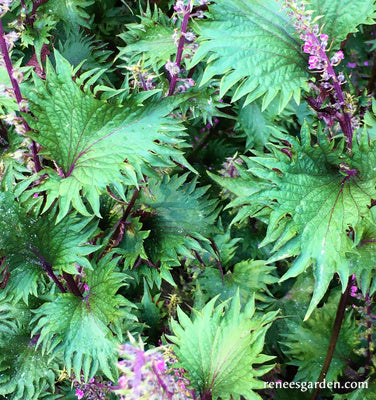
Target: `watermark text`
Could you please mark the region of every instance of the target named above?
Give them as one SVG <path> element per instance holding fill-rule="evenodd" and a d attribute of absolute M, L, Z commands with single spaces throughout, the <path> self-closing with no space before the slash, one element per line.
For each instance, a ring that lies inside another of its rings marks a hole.
<path fill-rule="evenodd" d="M 325 379 L 321 382 L 311 382 L 307 381 L 289 382 L 284 382 L 280 381 L 274 382 L 264 382 L 264 389 L 296 389 L 302 392 L 318 388 L 323 389 L 359 389 L 368 389 L 368 382 L 336 382 L 326 381 Z"/>

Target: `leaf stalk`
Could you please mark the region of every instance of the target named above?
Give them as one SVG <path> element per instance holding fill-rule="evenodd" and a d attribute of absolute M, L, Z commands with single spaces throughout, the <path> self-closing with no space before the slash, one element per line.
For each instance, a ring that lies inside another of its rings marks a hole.
<path fill-rule="evenodd" d="M 352 283 L 352 279 L 350 276 L 345 292 L 341 296 L 338 306 L 331 336 L 325 360 L 317 382 L 319 383 L 323 382 L 328 372 L 335 350 L 336 346 L 339 336 L 345 313 L 349 295 L 351 290 Z M 317 400 L 319 395 L 320 389 L 319 385 L 315 385 L 315 389 L 312 395 L 311 400 Z"/>

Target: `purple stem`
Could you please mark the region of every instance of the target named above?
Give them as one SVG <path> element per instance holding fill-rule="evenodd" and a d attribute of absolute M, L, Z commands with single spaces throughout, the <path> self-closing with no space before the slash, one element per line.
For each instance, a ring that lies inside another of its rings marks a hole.
<path fill-rule="evenodd" d="M 107 191 L 111 197 L 120 203 L 125 204 L 124 201 L 119 198 L 112 192 L 108 186 L 106 187 Z"/>
<path fill-rule="evenodd" d="M 62 293 L 66 293 L 66 291 L 65 289 L 53 271 L 51 264 L 48 263 L 36 250 L 32 249 L 32 251 L 41 262 L 42 262 L 43 268 L 47 273 L 49 276 L 55 283 L 58 287 Z"/>
<path fill-rule="evenodd" d="M 182 55 L 184 48 L 185 38 L 185 34 L 187 30 L 187 25 L 191 14 L 190 13 L 190 3 L 185 10 L 181 27 L 180 31 L 181 33 L 178 44 L 176 59 L 175 63 L 178 67 L 180 71 L 180 68 L 182 59 Z M 178 74 L 174 74 L 171 79 L 170 84 L 168 95 L 169 96 L 170 96 L 174 93 L 176 86 L 178 78 Z"/>
<path fill-rule="evenodd" d="M 347 302 L 351 289 L 352 284 L 352 280 L 350 276 L 345 292 L 341 295 L 339 305 L 338 305 L 334 323 L 327 352 L 319 377 L 317 381 L 319 383 L 323 382 L 327 374 L 333 357 L 340 332 L 343 320 L 345 315 Z M 316 385 L 312 395 L 311 400 L 317 400 L 321 389 L 321 385 Z"/>
<path fill-rule="evenodd" d="M 68 288 L 70 292 L 71 293 L 78 297 L 82 297 L 82 294 L 75 281 L 72 275 L 64 271 L 63 272 L 63 277 L 65 280 Z"/>
<path fill-rule="evenodd" d="M 163 389 L 165 393 L 168 397 L 168 399 L 171 399 L 173 395 L 173 393 L 169 391 L 167 386 L 163 380 L 160 376 L 159 372 L 154 363 L 152 364 L 152 368 L 158 380 L 158 382 Z"/>
<path fill-rule="evenodd" d="M 212 395 L 210 391 L 209 390 L 205 390 L 205 391 L 201 393 L 201 395 L 200 399 L 203 400 L 212 400 Z"/>
<path fill-rule="evenodd" d="M 19 85 L 17 81 L 13 76 L 13 66 L 9 54 L 1 19 L 0 20 L 0 47 L 8 74 L 13 88 L 15 97 L 21 112 L 27 111 L 21 107 L 21 103 L 23 99 L 21 93 Z M 42 169 L 39 157 L 37 154 L 37 147 L 35 141 L 32 141 L 32 145 L 31 148 L 34 161 L 34 167 L 36 173 L 42 170 Z M 23 124 L 27 132 L 31 130 L 27 123 L 23 119 Z"/>
<path fill-rule="evenodd" d="M 13 87 L 15 97 L 20 108 L 20 111 L 26 111 L 22 109 L 20 104 L 23 99 L 20 90 L 17 80 L 13 77 L 13 67 L 10 58 L 5 38 L 5 34 L 3 28 L 1 18 L 0 21 L 0 46 L 3 56 L 7 71 Z"/>
<path fill-rule="evenodd" d="M 36 14 L 38 7 L 48 2 L 48 0 L 36 0 L 38 1 L 33 1 L 33 6 L 31 14 L 31 20 L 30 18 L 31 23 L 32 28 L 34 23 L 34 22 L 36 18 Z"/>
<path fill-rule="evenodd" d="M 109 252 L 112 247 L 116 247 L 121 241 L 124 235 L 124 226 L 126 223 L 126 221 L 134 207 L 138 196 L 141 189 L 136 188 L 123 214 L 121 218 L 117 222 L 113 228 L 114 232 L 108 244 L 105 248 L 101 254 L 98 259 L 102 258 L 106 254 Z"/>
<path fill-rule="evenodd" d="M 210 239 L 211 245 L 214 251 L 217 255 L 217 259 L 216 259 L 221 276 L 222 280 L 223 287 L 224 285 L 225 287 L 224 274 L 224 273 L 220 258 L 220 253 L 218 248 L 215 243 L 213 239 Z"/>

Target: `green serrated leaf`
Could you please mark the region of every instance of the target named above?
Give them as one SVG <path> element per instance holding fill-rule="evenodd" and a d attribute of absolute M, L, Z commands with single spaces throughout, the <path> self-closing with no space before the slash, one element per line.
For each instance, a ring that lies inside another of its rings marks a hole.
<path fill-rule="evenodd" d="M 358 284 L 359 284 L 363 294 L 369 293 L 372 296 L 376 289 L 376 283 L 374 278 L 376 261 L 376 235 L 375 212 L 373 208 L 371 209 L 373 220 L 369 220 L 364 223 L 364 226 L 361 226 L 356 233 L 355 242 L 357 242 L 357 254 L 349 254 L 350 264 L 353 272 L 356 276 Z"/>
<path fill-rule="evenodd" d="M 58 368 L 57 362 L 47 355 L 43 355 L 36 347 L 36 339 L 30 337 L 30 323 L 32 315 L 31 311 L 23 303 L 11 304 L 5 296 L 1 296 L 0 303 L 0 316 L 1 320 L 0 335 L 0 396 L 5 396 L 10 400 L 37 400 L 43 397 L 43 393 L 48 387 L 54 390 L 55 374 Z"/>
<path fill-rule="evenodd" d="M 123 238 L 122 240 L 116 248 L 115 252 L 120 255 L 124 258 L 124 268 L 132 268 L 139 256 L 140 258 L 147 259 L 143 244 L 145 239 L 149 236 L 150 231 L 142 231 L 142 224 L 137 219 L 132 219 L 130 224 L 126 225 Z"/>
<path fill-rule="evenodd" d="M 9 288 L 14 291 L 17 300 L 22 297 L 26 303 L 30 293 L 37 295 L 37 283 L 42 274 L 49 268 L 60 271 L 78 273 L 74 263 L 90 268 L 90 264 L 84 256 L 96 250 L 98 246 L 93 246 L 84 244 L 96 229 L 95 225 L 88 224 L 89 220 L 80 220 L 71 215 L 56 225 L 54 216 L 47 215 L 37 218 L 27 215 L 26 210 L 18 203 L 10 192 L 0 192 L 0 212 L 2 216 L 0 223 L 0 244 L 7 258 L 12 275 L 9 281 Z"/>
<path fill-rule="evenodd" d="M 61 208 L 57 219 L 58 223 L 68 212 L 71 205 L 84 215 L 88 213 L 81 197 L 86 197 L 98 216 L 98 209 L 93 206 L 99 196 L 111 182 L 123 180 L 121 172 L 128 173 L 125 165 L 132 168 L 138 175 L 142 174 L 143 165 L 150 164 L 155 167 L 175 166 L 171 158 L 184 165 L 187 164 L 178 148 L 182 146 L 182 139 L 178 138 L 182 129 L 179 123 L 171 117 L 166 117 L 179 101 L 167 98 L 147 107 L 128 108 L 111 105 L 105 101 L 97 100 L 92 94 L 83 92 L 78 84 L 72 80 L 72 67 L 55 51 L 56 65 L 56 73 L 48 63 L 46 82 L 35 77 L 37 92 L 29 92 L 30 108 L 37 119 L 27 118 L 29 123 L 38 133 L 30 134 L 36 142 L 43 146 L 45 157 L 54 159 L 61 170 L 61 177 L 51 170 L 45 170 L 49 177 L 44 184 L 28 192 L 28 196 L 39 190 L 46 190 L 49 198 L 45 209 L 57 198 Z"/>
<path fill-rule="evenodd" d="M 312 18 L 321 16 L 318 22 L 320 26 L 323 26 L 323 30 L 329 37 L 329 42 L 332 42 L 332 46 L 335 50 L 339 48 L 342 41 L 344 41 L 350 33 L 353 33 L 358 31 L 357 27 L 362 24 L 374 24 L 376 15 L 374 1 L 372 0 L 364 0 L 356 2 L 349 0 L 310 0 L 309 4 L 306 8 L 314 11 Z"/>
<path fill-rule="evenodd" d="M 195 65 L 209 54 L 208 64 L 201 81 L 201 86 L 215 75 L 224 74 L 221 84 L 221 97 L 232 87 L 237 87 L 233 101 L 247 95 L 246 104 L 264 95 L 263 110 L 277 95 L 280 100 L 279 110 L 283 109 L 293 95 L 299 99 L 300 95 L 300 89 L 305 87 L 305 83 L 309 76 L 306 66 L 307 62 L 301 51 L 301 45 L 295 37 L 294 28 L 278 2 L 273 0 L 253 0 L 249 1 L 241 0 L 219 0 L 209 6 L 209 10 L 213 20 L 204 20 L 199 23 L 200 45 L 192 61 L 191 66 Z"/>
<path fill-rule="evenodd" d="M 150 3 L 147 3 L 147 7 L 140 17 L 140 23 L 132 23 L 126 25 L 127 31 L 118 35 L 126 43 L 126 47 L 119 47 L 120 51 L 118 57 L 126 62 L 127 68 L 131 64 L 137 64 L 142 58 L 142 64 L 146 67 L 156 66 L 157 69 L 163 66 L 168 60 L 173 58 L 177 51 L 177 47 L 173 37 L 174 31 L 174 27 L 169 18 L 167 18 L 161 10 L 160 11 L 154 3 L 154 10 L 151 12 Z"/>
<path fill-rule="evenodd" d="M 224 275 L 223 280 L 220 272 L 218 268 L 206 268 L 199 277 L 199 282 L 201 291 L 206 294 L 206 299 L 210 299 L 214 297 L 219 293 L 219 298 L 223 301 L 233 297 L 239 289 L 242 304 L 246 304 L 254 293 L 256 300 L 267 301 L 268 290 L 266 285 L 275 283 L 279 280 L 271 274 L 275 268 L 265 265 L 265 261 L 259 260 L 244 260 L 234 266 L 233 272 Z"/>
<path fill-rule="evenodd" d="M 295 381 L 308 381 L 313 382 L 317 381 L 325 359 L 336 314 L 340 293 L 329 298 L 327 303 L 323 307 L 316 309 L 309 320 L 302 324 L 302 321 L 297 321 L 289 324 L 290 329 L 290 333 L 283 335 L 285 337 L 284 344 L 289 347 L 288 353 L 292 359 L 288 364 L 297 365 L 299 369 L 295 377 Z M 359 327 L 357 327 L 351 313 L 347 313 L 343 322 L 336 346 L 335 352 L 327 374 L 325 377 L 328 382 L 338 381 L 338 377 L 342 375 L 343 369 L 347 364 L 347 360 L 356 358 L 354 351 L 358 344 Z"/>
<path fill-rule="evenodd" d="M 67 0 L 50 0 L 47 5 L 42 5 L 41 9 L 44 11 L 45 15 L 53 13 L 57 18 L 62 20 L 68 25 L 76 25 L 77 28 L 79 24 L 80 26 L 90 27 L 88 20 L 90 16 L 84 9 L 94 3 L 94 0 L 77 0 L 73 1 Z"/>
<path fill-rule="evenodd" d="M 35 311 L 37 323 L 32 334 L 40 334 L 37 345 L 42 345 L 43 351 L 50 342 L 54 352 L 62 352 L 68 373 L 74 372 L 77 376 L 81 376 L 81 369 L 86 381 L 90 380 L 100 368 L 109 379 L 114 380 L 116 375 L 117 346 L 121 341 L 121 332 L 117 329 L 121 315 L 119 308 L 124 302 L 124 297 L 116 295 L 119 288 L 124 285 L 125 275 L 113 271 L 119 259 L 110 260 L 111 256 L 107 255 L 98 264 L 93 266 L 93 271 L 87 270 L 87 280 L 88 290 L 84 292 L 83 297 L 77 297 L 69 293 L 64 293 L 57 296 L 54 301 L 47 302 Z M 113 329 L 116 329 L 117 337 L 113 333 Z"/>
<path fill-rule="evenodd" d="M 216 201 L 208 199 L 205 195 L 208 187 L 198 187 L 195 179 L 186 184 L 187 174 L 180 177 L 176 175 L 171 178 L 165 176 L 160 181 L 154 180 L 150 181 L 147 189 L 141 192 L 141 202 L 151 207 L 150 214 L 144 223 L 144 229 L 150 229 L 151 233 L 144 242 L 146 251 L 154 262 L 159 260 L 167 265 L 176 265 L 179 255 L 192 258 L 191 250 L 201 251 L 202 247 L 198 240 L 206 241 L 208 235 L 215 232 L 216 228 L 214 224 L 216 217 Z"/>
<path fill-rule="evenodd" d="M 170 336 L 170 340 L 175 344 L 174 349 L 182 367 L 188 371 L 191 385 L 202 394 L 206 393 L 211 395 L 213 399 L 240 399 L 241 395 L 248 399 L 262 399 L 252 390 L 264 387 L 263 383 L 255 379 L 260 373 L 254 369 L 253 364 L 264 363 L 272 358 L 260 354 L 263 347 L 265 334 L 268 328 L 267 324 L 275 318 L 276 313 L 268 313 L 261 318 L 254 316 L 254 299 L 250 300 L 242 311 L 240 304 L 239 293 L 237 292 L 232 301 L 230 307 L 227 303 L 226 312 L 223 311 L 224 303 L 214 308 L 217 297 L 211 300 L 200 312 L 196 311 L 192 320 L 178 308 L 179 323 L 172 320 L 172 328 L 175 336 Z M 261 374 L 266 373 L 265 369 Z"/>
<path fill-rule="evenodd" d="M 236 204 L 252 204 L 252 215 L 256 215 L 258 211 L 267 207 L 270 214 L 267 235 L 261 246 L 274 241 L 274 253 L 269 262 L 292 256 L 299 255 L 282 280 L 297 276 L 312 264 L 315 278 L 314 294 L 306 315 L 306 319 L 324 295 L 333 276 L 337 272 L 341 279 L 344 291 L 350 273 L 349 254 L 356 253 L 355 245 L 348 234 L 350 229 L 357 231 L 367 219 L 371 218 L 370 204 L 375 195 L 376 174 L 373 169 L 376 153 L 375 146 L 362 139 L 354 144 L 354 152 L 352 158 L 342 153 L 343 145 L 339 141 L 334 150 L 335 142 L 330 140 L 319 129 L 316 140 L 311 135 L 307 124 L 301 130 L 301 140 L 280 135 L 281 145 L 270 146 L 272 154 L 246 159 L 250 171 L 256 178 L 249 181 L 250 186 L 255 188 L 254 193 L 245 197 L 243 191 Z M 282 148 L 287 148 L 291 156 L 286 155 Z M 319 143 L 311 145 L 311 141 Z M 227 186 L 231 191 L 231 183 Z"/>

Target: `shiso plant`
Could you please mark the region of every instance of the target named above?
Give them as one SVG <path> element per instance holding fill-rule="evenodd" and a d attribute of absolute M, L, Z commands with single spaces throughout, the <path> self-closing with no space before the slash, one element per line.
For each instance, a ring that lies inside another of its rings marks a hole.
<path fill-rule="evenodd" d="M 0 399 L 21 400 L 87 399 L 224 400 L 288 399 L 337 400 L 375 399 L 376 385 L 375 321 L 376 219 L 376 5 L 374 0 L 97 0 L 1 0 L 0 11 Z M 276 390 L 278 382 L 289 384 Z"/>

